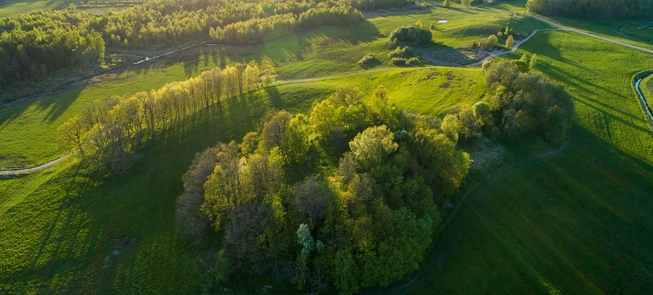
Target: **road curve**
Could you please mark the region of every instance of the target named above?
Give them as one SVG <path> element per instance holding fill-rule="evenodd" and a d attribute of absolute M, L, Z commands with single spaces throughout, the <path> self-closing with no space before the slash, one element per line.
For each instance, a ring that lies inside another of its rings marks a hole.
<path fill-rule="evenodd" d="M 76 153 L 76 150 L 71 152 L 52 161 L 42 165 L 30 168 L 11 170 L 6 170 L 0 171 L 0 176 L 8 176 L 12 175 L 25 174 L 39 171 L 44 170 L 53 166 L 65 160 L 71 156 Z"/>
<path fill-rule="evenodd" d="M 533 14 L 527 14 L 531 17 L 557 28 L 558 29 L 536 29 L 528 36 L 522 40 L 515 42 L 510 51 L 494 51 L 484 58 L 471 64 L 456 66 L 447 66 L 450 67 L 473 67 L 482 65 L 487 60 L 517 51 L 521 45 L 531 39 L 534 35 L 540 31 L 553 30 L 561 30 L 573 32 L 593 38 L 602 40 L 641 51 L 653 54 L 653 50 L 648 49 L 626 43 L 616 40 L 599 36 L 581 31 L 573 28 L 564 26 Z M 347 73 L 324 77 L 289 80 L 281 80 L 275 83 L 277 84 L 303 83 L 339 78 L 368 73 L 372 73 L 396 69 L 396 67 L 384 67 L 370 70 Z M 73 155 L 77 151 L 73 151 L 48 163 L 36 167 L 30 168 L 11 170 L 0 170 L 0 176 L 14 175 L 35 172 L 43 170 L 53 166 Z M 195 43 L 192 47 L 197 46 Z M 174 54 L 172 52 L 167 54 Z"/>

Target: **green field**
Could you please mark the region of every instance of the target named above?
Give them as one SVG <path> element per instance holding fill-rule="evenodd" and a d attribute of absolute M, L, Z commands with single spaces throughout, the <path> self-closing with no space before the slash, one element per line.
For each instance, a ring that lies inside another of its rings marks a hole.
<path fill-rule="evenodd" d="M 653 254 L 650 246 L 653 242 L 653 201 L 649 198 L 653 189 L 653 140 L 631 86 L 632 76 L 650 66 L 650 56 L 609 43 L 563 32 L 541 32 L 509 58 L 538 53 L 537 70 L 563 83 L 575 98 L 576 122 L 569 147 L 547 159 L 522 160 L 551 147 L 535 142 L 508 151 L 518 150 L 526 155 L 506 155 L 505 163 L 516 163 L 507 170 L 495 169 L 492 176 L 471 192 L 438 238 L 418 273 L 382 291 L 392 294 L 584 294 L 607 293 L 644 294 L 653 292 Z M 137 293 L 202 293 L 208 287 L 207 268 L 200 261 L 210 249 L 192 249 L 176 241 L 173 200 L 183 191 L 181 178 L 196 153 L 220 141 L 237 140 L 257 126 L 259 119 L 270 107 L 305 113 L 313 101 L 323 99 L 339 86 L 347 83 L 359 87 L 369 99 L 377 85 L 385 85 L 391 102 L 411 111 L 441 115 L 456 110 L 462 102 L 474 102 L 490 95 L 478 68 L 401 68 L 309 81 L 283 81 L 247 99 L 235 100 L 214 116 L 202 118 L 144 150 L 140 161 L 125 175 L 104 178 L 94 174 L 75 157 L 42 172 L 0 180 L 0 294 Z M 379 37 L 400 25 L 448 19 L 434 31 L 435 49 L 459 49 L 490 34 L 511 19 L 508 10 L 525 1 L 512 1 L 510 5 L 487 6 L 477 10 L 436 9 L 434 13 L 377 16 L 357 27 L 326 27 L 255 47 L 198 47 L 180 56 L 107 77 L 102 81 L 61 95 L 0 110 L 0 168 L 29 166 L 49 161 L 67 151 L 58 147 L 54 129 L 67 119 L 80 113 L 90 102 L 111 95 L 125 96 L 140 90 L 155 89 L 168 82 L 186 79 L 212 67 L 253 60 L 272 59 L 281 80 L 323 77 L 362 71 L 355 62 L 370 51 L 386 62 L 385 38 Z M 273 279 L 264 278 L 238 285 L 241 293 L 257 293 L 261 284 L 276 284 Z M 516 29 L 526 33 L 545 26 L 529 18 L 514 20 Z M 645 83 L 653 98 L 653 79 Z M 287 293 L 277 288 L 273 293 Z"/>
<path fill-rule="evenodd" d="M 157 89 L 169 82 L 182 80 L 199 75 L 202 71 L 218 66 L 222 67 L 236 63 L 246 63 L 253 60 L 262 63 L 265 59 L 274 62 L 279 80 L 285 80 L 332 76 L 344 73 L 365 71 L 356 63 L 365 53 L 375 53 L 381 62 L 388 62 L 387 38 L 378 36 L 382 33 L 388 34 L 397 27 L 414 23 L 419 20 L 426 24 L 445 18 L 450 20 L 434 31 L 434 43 L 430 47 L 437 50 L 454 51 L 454 48 L 469 46 L 473 41 L 481 40 L 499 29 L 504 23 L 509 23 L 525 36 L 534 29 L 549 27 L 532 19 L 513 16 L 506 10 L 513 7 L 504 5 L 496 9 L 485 9 L 471 12 L 467 11 L 436 9 L 434 13 L 426 13 L 406 16 L 400 15 L 372 18 L 354 27 L 327 26 L 255 46 L 204 46 L 192 49 L 179 55 L 115 74 L 104 76 L 101 81 L 52 97 L 0 110 L 0 135 L 4 140 L 0 142 L 0 168 L 30 167 L 48 162 L 66 153 L 66 149 L 60 149 L 57 142 L 56 128 L 71 117 L 77 115 L 91 102 L 111 95 L 126 96 L 139 91 Z M 455 87 L 416 89 L 415 94 L 421 96 L 443 95 L 450 93 L 457 95 L 469 95 L 468 100 L 478 100 L 485 92 L 479 88 L 480 77 L 472 79 L 479 86 L 465 89 L 466 93 L 455 91 Z M 398 99 L 411 96 L 412 91 L 396 90 Z M 385 86 L 391 87 L 399 86 L 402 81 L 397 80 Z M 402 106 L 414 109 L 419 103 L 408 104 Z M 363 81 L 354 80 L 350 83 L 356 84 Z M 395 67 L 385 64 L 378 67 Z M 463 55 L 463 63 L 468 62 Z M 482 18 L 485 22 L 476 21 Z"/>
<path fill-rule="evenodd" d="M 425 292 L 440 294 L 588 294 L 604 293 L 645 294 L 652 290 L 651 251 L 653 221 L 648 214 L 653 208 L 650 192 L 653 188 L 653 140 L 644 120 L 630 82 L 632 75 L 642 70 L 648 56 L 607 43 L 567 33 L 551 32 L 536 36 L 515 55 L 538 53 L 538 69 L 565 84 L 575 97 L 577 121 L 569 147 L 554 157 L 519 162 L 489 179 L 473 190 L 441 235 L 423 269 L 407 283 L 400 283 L 386 292 L 392 294 L 421 294 Z M 598 59 L 591 53 L 600 49 L 602 58 Z"/>

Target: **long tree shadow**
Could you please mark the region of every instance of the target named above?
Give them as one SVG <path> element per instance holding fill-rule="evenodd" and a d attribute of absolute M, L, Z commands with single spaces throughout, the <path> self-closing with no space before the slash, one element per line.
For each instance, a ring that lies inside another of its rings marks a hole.
<path fill-rule="evenodd" d="M 588 250 L 599 256 L 606 254 L 596 244 L 608 238 L 630 249 L 633 244 L 642 245 L 652 241 L 649 235 L 642 241 L 642 231 L 648 233 L 653 230 L 653 221 L 644 213 L 653 208 L 653 203 L 648 196 L 653 187 L 653 166 L 637 158 L 622 152 L 582 127 L 576 126 L 572 131 L 572 143 L 568 148 L 552 157 L 520 162 L 498 178 L 491 177 L 472 188 L 458 211 L 438 235 L 418 271 L 391 285 L 387 288 L 374 290 L 362 294 L 417 294 L 432 290 L 450 291 L 454 287 L 477 282 L 471 289 L 480 292 L 500 293 L 533 290 L 524 281 L 537 282 L 538 271 L 551 271 L 551 265 L 539 263 L 540 255 L 566 255 L 570 252 Z M 506 263 L 506 267 L 492 270 L 492 284 L 488 285 L 472 273 L 460 277 L 461 266 L 465 263 L 476 263 L 472 266 L 481 270 L 496 263 Z M 507 202 L 505 195 L 508 187 L 509 191 L 521 188 L 532 193 L 522 196 L 526 204 Z M 571 219 L 575 222 L 600 224 L 603 229 L 597 233 L 593 227 L 581 234 L 577 228 L 566 225 Z M 518 246 L 511 244 L 502 245 L 502 236 L 506 231 L 511 233 L 504 237 L 510 243 L 523 232 L 538 236 L 533 239 L 523 240 Z M 618 269 L 625 270 L 633 265 L 622 259 L 619 264 L 597 265 L 608 268 L 608 274 Z M 639 284 L 652 279 L 650 273 L 638 268 Z M 647 264 L 652 263 L 651 256 L 639 251 L 632 260 L 645 259 Z M 590 286 L 606 277 L 592 277 L 593 281 L 576 281 Z M 538 207 L 536 215 L 520 213 L 529 207 Z M 552 243 L 547 240 L 552 236 L 564 240 L 566 244 Z M 521 268 L 518 276 L 510 277 L 510 269 Z M 528 249 L 525 256 L 514 260 L 514 255 L 523 254 L 522 248 Z M 581 260 L 583 256 L 577 257 L 564 256 L 564 259 Z M 557 214 L 566 215 L 564 220 L 555 220 Z M 563 234 L 556 234 L 556 229 L 561 229 Z M 454 276 L 455 280 L 442 279 Z M 550 175 L 543 178 L 536 175 Z"/>

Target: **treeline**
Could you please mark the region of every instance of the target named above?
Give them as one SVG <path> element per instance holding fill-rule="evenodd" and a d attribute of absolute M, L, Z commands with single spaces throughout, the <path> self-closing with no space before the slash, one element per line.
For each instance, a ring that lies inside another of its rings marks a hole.
<path fill-rule="evenodd" d="M 26 83 L 39 80 L 50 73 L 65 68 L 73 66 L 88 66 L 96 63 L 104 58 L 105 48 L 105 42 L 100 33 L 94 31 L 90 32 L 80 29 L 79 24 L 84 22 L 90 15 L 77 11 L 74 6 L 70 9 L 57 11 L 40 11 L 8 18 L 0 19 L 0 89 L 18 83 Z"/>
<path fill-rule="evenodd" d="M 303 29 L 316 27 L 322 25 L 344 25 L 355 24 L 365 18 L 361 12 L 350 6 L 334 6 L 330 7 L 323 2 L 318 4 L 316 8 L 312 8 L 297 15 L 290 13 L 282 15 L 275 15 L 265 18 L 255 18 L 245 21 L 230 24 L 221 28 L 222 27 L 211 28 L 209 34 L 213 40 L 234 44 L 245 44 L 258 43 L 290 34 Z"/>
<path fill-rule="evenodd" d="M 275 72 L 269 65 L 262 72 L 256 63 L 245 65 L 237 65 L 223 69 L 217 68 L 204 72 L 199 76 L 185 81 L 169 83 L 159 89 L 148 92 L 139 92 L 125 99 L 120 99 L 113 97 L 97 101 L 87 107 L 80 116 L 73 117 L 59 127 L 60 140 L 63 146 L 75 145 L 83 156 L 88 147 L 93 147 L 94 155 L 101 167 L 107 167 L 116 172 L 124 172 L 134 161 L 138 152 L 146 143 L 155 139 L 161 134 L 179 129 L 189 119 L 208 110 L 213 105 L 219 105 L 228 99 L 241 96 L 272 81 Z"/>
<path fill-rule="evenodd" d="M 293 283 L 303 291 L 319 291 L 332 285 L 339 293 L 350 294 L 361 289 L 387 285 L 418 268 L 433 238 L 434 229 L 441 219 L 440 209 L 436 203 L 455 192 L 467 174 L 471 161 L 468 154 L 456 149 L 456 141 L 447 136 L 434 121 L 421 116 L 409 116 L 388 103 L 385 88 L 379 86 L 370 105 L 363 102 L 363 93 L 352 87 L 342 87 L 327 99 L 314 104 L 310 113 L 293 115 L 285 111 L 272 112 L 265 116 L 258 130 L 247 134 L 241 143 L 222 144 L 199 155 L 184 177 L 184 194 L 177 200 L 177 220 L 180 237 L 191 242 L 201 240 L 210 228 L 222 234 L 221 246 L 216 251 L 212 277 L 224 283 L 233 274 L 270 274 Z"/>
<path fill-rule="evenodd" d="M 653 5 L 650 0 L 594 0 L 590 1 L 582 0 L 529 0 L 526 7 L 529 11 L 549 16 L 559 16 L 586 19 L 596 19 L 606 21 L 614 19 L 633 18 L 648 18 L 653 17 Z"/>
<path fill-rule="evenodd" d="M 329 0 L 325 1 L 277 0 L 261 4 L 257 1 L 221 0 L 154 0 L 117 12 L 109 11 L 100 16 L 78 11 L 73 4 L 69 9 L 58 11 L 39 11 L 0 19 L 0 87 L 6 87 L 18 83 L 35 81 L 54 71 L 71 66 L 86 66 L 95 64 L 104 57 L 105 47 L 116 47 L 134 49 L 155 48 L 159 49 L 180 42 L 212 38 L 219 41 L 242 44 L 259 42 L 266 39 L 282 36 L 301 29 L 314 27 L 325 24 L 353 24 L 364 18 L 358 9 L 374 9 L 410 5 L 412 1 L 402 0 Z"/>

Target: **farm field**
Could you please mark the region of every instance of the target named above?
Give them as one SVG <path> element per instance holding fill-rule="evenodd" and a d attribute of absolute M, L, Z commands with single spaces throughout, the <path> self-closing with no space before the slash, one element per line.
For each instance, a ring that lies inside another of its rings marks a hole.
<path fill-rule="evenodd" d="M 458 111 L 461 105 L 491 98 L 494 92 L 486 87 L 480 67 L 436 66 L 390 67 L 386 37 L 394 28 L 419 21 L 426 25 L 437 23 L 432 31 L 434 42 L 423 49 L 445 56 L 440 62 L 464 64 L 474 62 L 465 49 L 508 23 L 523 37 L 535 29 L 552 28 L 536 20 L 511 13 L 524 10 L 525 1 L 509 1 L 472 10 L 462 8 L 377 12 L 355 27 L 328 26 L 255 46 L 200 46 L 169 58 L 104 76 L 93 83 L 55 96 L 0 109 L 0 169 L 39 165 L 65 154 L 73 147 L 59 146 L 55 129 L 94 101 L 112 95 L 124 97 L 199 75 L 203 70 L 241 63 L 271 61 L 275 66 L 278 82 L 209 111 L 144 148 L 137 163 L 125 175 L 98 176 L 78 154 L 44 171 L 0 179 L 0 294 L 57 294 L 80 293 L 119 294 L 196 294 L 219 291 L 230 294 L 260 293 L 264 285 L 274 286 L 264 291 L 273 294 L 297 293 L 295 287 L 266 276 L 240 277 L 217 289 L 204 258 L 212 256 L 210 246 L 189 247 L 179 241 L 175 227 L 175 200 L 183 191 L 182 176 L 197 153 L 219 142 L 237 141 L 259 126 L 261 117 L 270 109 L 285 109 L 292 113 L 307 113 L 313 104 L 331 95 L 341 85 L 355 85 L 365 94 L 364 100 L 371 101 L 379 84 L 387 87 L 388 101 L 410 112 L 440 116 Z M 653 292 L 652 244 L 653 136 L 645 121 L 631 85 L 633 74 L 652 68 L 652 55 L 568 32 L 542 31 L 505 58 L 538 55 L 534 69 L 564 85 L 574 98 L 575 116 L 570 141 L 559 149 L 531 136 L 521 141 L 492 141 L 508 150 L 501 167 L 471 175 L 451 202 L 461 202 L 447 218 L 418 271 L 386 288 L 363 291 L 375 294 L 645 294 Z M 366 53 L 374 53 L 383 64 L 366 70 L 355 64 Z M 618 22 L 598 26 L 591 32 L 618 38 L 611 31 Z M 591 22 L 560 20 L 563 24 L 589 30 Z M 653 78 L 644 81 L 641 88 L 653 99 Z M 629 40 L 637 46 L 649 46 L 635 38 Z M 0 6 L 0 17 L 11 6 Z M 210 242 L 221 243 L 216 234 Z"/>

